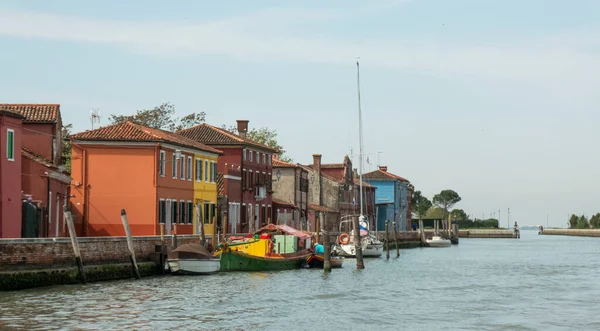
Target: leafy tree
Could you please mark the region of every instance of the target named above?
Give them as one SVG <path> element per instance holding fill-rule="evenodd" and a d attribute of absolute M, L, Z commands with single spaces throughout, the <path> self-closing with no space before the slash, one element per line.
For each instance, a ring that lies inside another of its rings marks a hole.
<path fill-rule="evenodd" d="M 286 152 L 283 148 L 278 142 L 277 138 L 278 134 L 276 130 L 265 127 L 262 127 L 257 129 L 252 129 L 246 133 L 246 137 L 258 143 L 266 145 L 279 151 L 279 160 L 286 162 L 293 162 L 293 159 L 286 155 Z M 236 127 L 223 125 L 222 128 L 229 131 L 237 134 L 238 132 Z"/>
<path fill-rule="evenodd" d="M 570 218 L 569 221 L 569 226 L 571 229 L 575 229 L 577 227 L 577 223 L 579 219 L 580 218 L 573 214 Z"/>
<path fill-rule="evenodd" d="M 111 114 L 109 118 L 110 122 L 114 124 L 130 121 L 137 124 L 152 128 L 170 131 L 175 131 L 191 127 L 203 123 L 205 120 L 205 112 L 193 113 L 180 118 L 175 118 L 175 106 L 167 102 L 151 109 L 145 109 L 139 110 L 133 115 L 119 115 Z"/>
<path fill-rule="evenodd" d="M 594 228 L 600 228 L 600 213 L 597 213 L 591 217 L 589 221 L 590 225 Z"/>
<path fill-rule="evenodd" d="M 456 220 L 468 220 L 468 215 L 461 209 L 453 209 L 450 214 L 453 219 L 456 218 Z"/>
<path fill-rule="evenodd" d="M 428 211 L 431 207 L 432 203 L 429 199 L 422 195 L 423 194 L 419 191 L 415 191 L 413 194 L 412 199 L 412 207 L 413 209 L 416 213 L 419 220 L 425 217 Z"/>
<path fill-rule="evenodd" d="M 69 173 L 71 172 L 71 143 L 68 139 L 71 133 L 72 128 L 72 124 L 67 124 L 62 126 L 61 134 L 62 140 L 63 138 L 62 145 L 62 165 L 65 166 L 65 170 Z"/>
<path fill-rule="evenodd" d="M 455 191 L 447 189 L 442 191 L 438 194 L 433 197 L 433 203 L 438 207 L 442 208 L 444 211 L 444 219 L 446 219 L 448 214 L 448 210 L 451 208 L 457 203 L 461 201 L 461 197 Z"/>
<path fill-rule="evenodd" d="M 433 219 L 444 219 L 445 212 L 442 208 L 438 207 L 433 207 L 429 209 L 426 214 L 426 218 Z"/>
<path fill-rule="evenodd" d="M 578 220 L 576 224 L 576 228 L 579 229 L 588 229 L 589 227 L 589 223 L 587 219 L 583 214 Z"/>

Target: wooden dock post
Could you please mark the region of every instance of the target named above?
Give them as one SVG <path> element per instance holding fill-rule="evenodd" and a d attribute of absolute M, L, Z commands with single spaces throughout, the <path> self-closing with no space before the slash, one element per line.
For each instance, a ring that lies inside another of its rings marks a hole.
<path fill-rule="evenodd" d="M 365 268 L 363 258 L 362 245 L 360 235 L 360 224 L 359 217 L 355 217 L 353 223 L 354 230 L 353 228 L 354 233 L 355 255 L 356 259 L 357 269 L 363 269 Z"/>
<path fill-rule="evenodd" d="M 226 241 L 226 235 L 227 219 L 227 215 L 224 215 L 222 219 L 221 230 L 222 238 L 221 242 L 225 243 Z"/>
<path fill-rule="evenodd" d="M 65 209 L 64 216 L 66 221 L 70 236 L 78 269 L 80 278 L 82 284 L 86 284 L 87 282 L 84 268 L 83 267 L 82 261 L 80 253 L 73 221 L 71 212 Z"/>
<path fill-rule="evenodd" d="M 419 229 L 421 240 L 423 247 L 429 247 L 429 244 L 427 243 L 425 234 L 423 224 L 423 222 L 420 218 L 419 221 Z"/>
<path fill-rule="evenodd" d="M 327 220 L 323 212 L 320 212 L 320 218 L 319 225 L 323 229 L 317 228 L 317 233 L 322 231 L 323 235 L 324 259 L 324 272 L 327 273 L 331 271 L 331 247 L 329 241 L 329 234 L 327 224 Z"/>
<path fill-rule="evenodd" d="M 320 217 L 322 217 L 322 215 L 321 213 L 319 217 L 316 217 L 315 224 L 315 239 L 317 243 L 319 242 L 320 238 L 320 232 L 321 226 Z"/>
<path fill-rule="evenodd" d="M 398 239 L 396 223 L 394 220 L 393 224 L 393 228 L 395 244 L 396 252 L 396 257 L 399 257 L 399 248 Z"/>
<path fill-rule="evenodd" d="M 389 220 L 386 220 L 385 228 L 385 232 L 386 250 L 386 259 L 389 259 L 390 255 L 389 248 Z"/>
<path fill-rule="evenodd" d="M 205 236 L 204 225 L 201 216 L 201 209 L 200 204 L 196 204 L 196 221 L 199 237 L 200 245 L 206 247 L 206 240 Z"/>
<path fill-rule="evenodd" d="M 217 220 L 216 216 L 213 216 L 212 225 L 213 223 L 213 231 L 211 241 L 211 243 L 213 247 L 213 252 L 215 252 L 217 248 L 217 244 L 218 240 L 217 235 Z"/>
<path fill-rule="evenodd" d="M 132 269 L 134 273 L 134 275 L 136 279 L 140 279 L 139 269 L 138 268 L 135 256 L 135 252 L 134 248 L 131 234 L 130 229 L 128 222 L 127 215 L 125 209 L 121 209 L 121 218 L 124 228 L 126 235 L 128 248 L 130 252 L 130 260 L 132 265 Z"/>
<path fill-rule="evenodd" d="M 164 223 L 160 222 L 162 223 L 159 223 L 160 231 L 160 237 L 161 243 L 164 243 Z"/>
<path fill-rule="evenodd" d="M 174 249 L 177 248 L 178 245 L 177 240 L 177 225 L 176 221 L 171 225 L 173 225 L 173 229 L 171 237 L 172 237 L 172 243 L 171 243 Z"/>

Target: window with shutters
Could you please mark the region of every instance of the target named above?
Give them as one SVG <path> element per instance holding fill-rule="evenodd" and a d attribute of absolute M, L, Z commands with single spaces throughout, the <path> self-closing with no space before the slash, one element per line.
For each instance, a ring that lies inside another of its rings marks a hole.
<path fill-rule="evenodd" d="M 205 182 L 208 182 L 209 180 L 209 174 L 210 176 L 209 171 L 210 173 L 209 168 L 209 161 L 207 160 L 206 159 L 204 164 L 205 174 L 205 179 L 204 177 Z"/>
<path fill-rule="evenodd" d="M 192 180 L 192 171 L 193 173 L 192 160 L 193 160 L 192 156 L 188 156 L 187 171 L 187 180 L 190 181 Z"/>
<path fill-rule="evenodd" d="M 185 156 L 181 156 L 180 161 L 180 178 L 181 180 L 185 180 Z"/>
<path fill-rule="evenodd" d="M 166 202 L 164 199 L 160 199 L 159 201 L 159 205 L 158 222 L 161 223 L 165 223 L 166 221 Z"/>
<path fill-rule="evenodd" d="M 180 207 L 179 208 L 180 212 L 179 217 L 179 223 L 184 225 L 187 217 L 187 212 L 186 205 L 185 201 L 181 200 L 179 204 Z"/>
<path fill-rule="evenodd" d="M 179 216 L 178 209 L 178 202 L 174 200 L 172 201 L 171 202 L 171 222 L 176 224 L 178 221 L 178 214 Z"/>
<path fill-rule="evenodd" d="M 176 179 L 177 177 L 177 157 L 175 153 L 173 153 L 172 160 L 172 175 L 173 179 Z"/>
<path fill-rule="evenodd" d="M 213 162 L 211 162 L 211 183 L 216 183 L 216 173 L 217 163 Z"/>

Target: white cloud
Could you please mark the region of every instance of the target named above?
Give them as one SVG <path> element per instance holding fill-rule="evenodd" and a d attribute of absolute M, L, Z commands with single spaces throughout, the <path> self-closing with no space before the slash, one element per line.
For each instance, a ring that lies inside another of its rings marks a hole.
<path fill-rule="evenodd" d="M 183 24 L 160 22 L 106 21 L 28 12 L 4 11 L 0 13 L 0 35 L 24 38 L 34 38 L 63 41 L 111 44 L 144 52 L 171 55 L 202 54 L 223 55 L 246 60 L 287 60 L 324 63 L 349 64 L 356 55 L 369 65 L 395 69 L 411 69 L 428 72 L 473 75 L 546 81 L 555 79 L 568 80 L 588 80 L 600 74 L 600 58 L 597 54 L 574 46 L 580 45 L 593 46 L 599 34 L 587 34 L 552 36 L 536 40 L 521 40 L 514 44 L 460 45 L 448 45 L 441 51 L 436 41 L 420 40 L 343 40 L 331 38 L 319 38 L 286 34 L 285 27 L 295 24 L 309 24 L 371 13 L 406 2 L 401 0 L 395 0 L 374 6 L 347 10 L 267 9 L 245 15 L 196 24 Z"/>

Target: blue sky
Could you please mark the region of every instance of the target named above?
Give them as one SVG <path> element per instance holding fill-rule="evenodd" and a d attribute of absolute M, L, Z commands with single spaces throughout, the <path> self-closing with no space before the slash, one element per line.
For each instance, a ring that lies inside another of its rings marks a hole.
<path fill-rule="evenodd" d="M 297 162 L 309 163 L 313 153 L 322 153 L 325 162 L 341 162 L 345 154 L 358 150 L 355 57 L 361 57 L 361 68 L 365 153 L 372 153 L 367 168 L 375 168 L 378 159 L 393 172 L 407 178 L 430 198 L 442 189 L 453 188 L 464 198 L 458 206 L 479 217 L 501 210 L 502 223 L 506 224 L 507 208 L 511 208 L 511 219 L 524 224 L 545 224 L 548 213 L 551 225 L 566 225 L 567 213 L 600 213 L 600 154 L 595 142 L 600 141 L 600 95 L 597 91 L 600 78 L 600 1 L 486 1 L 480 0 L 284 1 L 130 1 L 4 0 L 0 5 L 0 36 L 2 72 L 0 103 L 60 103 L 65 123 L 73 123 L 76 131 L 88 130 L 90 108 L 99 108 L 105 125 L 109 114 L 127 114 L 165 102 L 172 102 L 180 115 L 204 110 L 211 125 L 234 124 L 236 119 L 249 119 L 251 128 L 266 126 L 278 130 L 280 141 Z"/>

